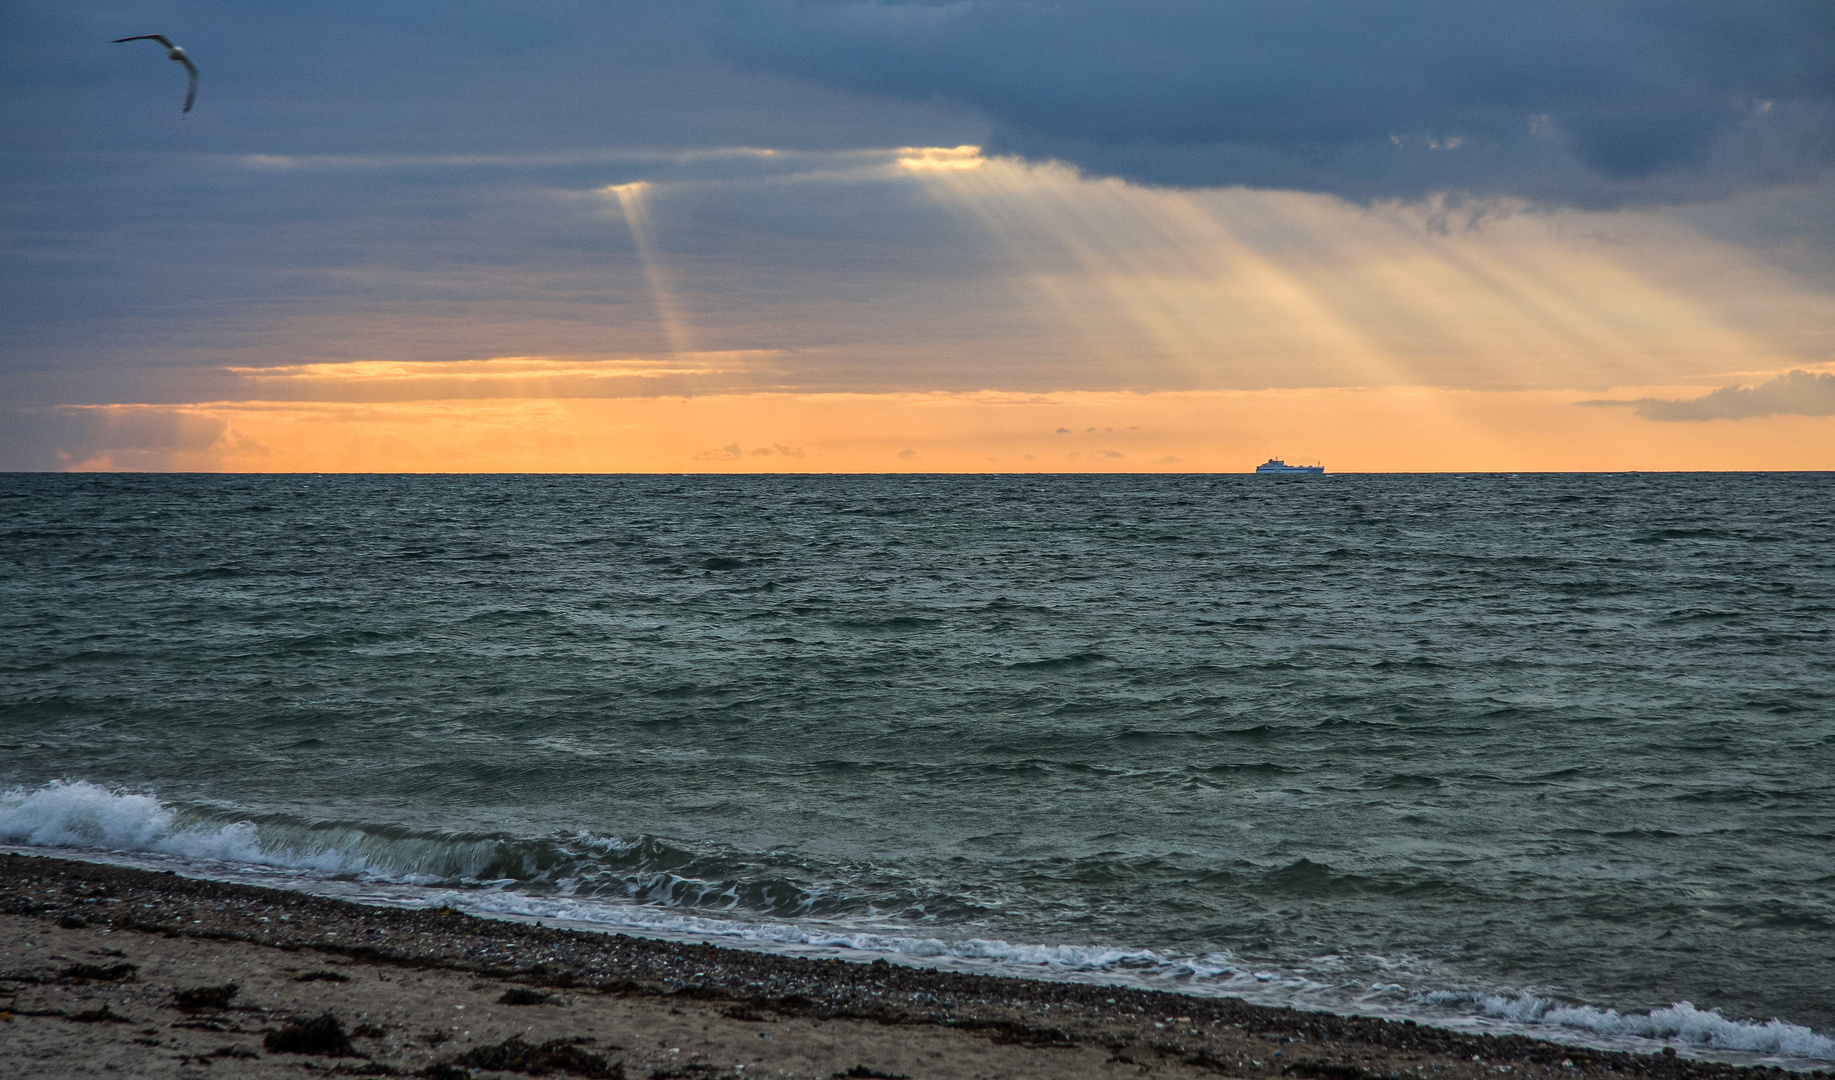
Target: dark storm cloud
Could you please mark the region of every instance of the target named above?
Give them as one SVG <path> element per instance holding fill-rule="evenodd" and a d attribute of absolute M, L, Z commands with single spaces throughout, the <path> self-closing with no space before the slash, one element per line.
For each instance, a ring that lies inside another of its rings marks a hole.
<path fill-rule="evenodd" d="M 1704 421 L 1716 419 L 1740 419 L 1772 415 L 1835 416 L 1835 374 L 1793 371 L 1750 388 L 1735 386 L 1721 388 L 1699 398 L 1682 400 L 1643 399 L 1635 401 L 1591 401 L 1583 404 L 1601 406 L 1634 406 L 1637 417 L 1658 421 Z"/>
<path fill-rule="evenodd" d="M 911 3 L 736 0 L 721 31 L 725 53 L 746 64 L 885 95 L 964 102 L 984 112 L 995 125 L 994 151 L 1061 159 L 1093 172 L 1179 186 L 1253 185 L 1325 191 L 1354 197 L 1413 196 L 1440 189 L 1591 205 L 1692 200 L 1817 175 L 1835 158 L 1835 4 L 1819 0 L 1334 0 L 976 0 L 953 3 Z"/>

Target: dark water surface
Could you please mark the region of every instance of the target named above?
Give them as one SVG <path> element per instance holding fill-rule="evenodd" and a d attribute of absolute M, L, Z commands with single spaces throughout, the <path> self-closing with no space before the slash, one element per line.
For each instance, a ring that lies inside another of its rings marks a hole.
<path fill-rule="evenodd" d="M 1786 475 L 1173 477 L 368 477 L 0 476 L 0 789 L 0 842 L 116 850 L 224 876 L 790 948 L 840 949 L 1015 971 L 1121 979 L 1358 1011 L 1468 1018 L 1610 1042 L 1640 1035 L 1791 1061 L 1835 1052 L 1835 476 Z"/>

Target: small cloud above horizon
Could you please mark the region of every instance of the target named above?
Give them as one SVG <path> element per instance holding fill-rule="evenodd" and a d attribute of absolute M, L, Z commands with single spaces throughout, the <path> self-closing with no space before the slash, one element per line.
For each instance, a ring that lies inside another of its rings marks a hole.
<path fill-rule="evenodd" d="M 1794 370 L 1752 387 L 1730 386 L 1717 389 L 1699 398 L 1674 400 L 1648 398 L 1627 400 L 1592 400 L 1578 403 L 1586 406 L 1609 407 L 1633 407 L 1636 417 L 1661 422 L 1698 422 L 1719 419 L 1744 419 L 1775 415 L 1825 416 L 1835 415 L 1835 374 Z"/>

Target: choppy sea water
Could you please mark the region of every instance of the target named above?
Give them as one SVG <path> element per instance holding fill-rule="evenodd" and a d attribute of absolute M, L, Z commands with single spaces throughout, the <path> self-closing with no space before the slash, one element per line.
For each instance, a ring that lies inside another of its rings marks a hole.
<path fill-rule="evenodd" d="M 1257 1000 L 1798 1066 L 1835 1057 L 1835 474 L 1251 477 L 260 477 L 0 475 L 0 842 L 395 903 L 427 903 L 748 946 L 1242 995 Z"/>

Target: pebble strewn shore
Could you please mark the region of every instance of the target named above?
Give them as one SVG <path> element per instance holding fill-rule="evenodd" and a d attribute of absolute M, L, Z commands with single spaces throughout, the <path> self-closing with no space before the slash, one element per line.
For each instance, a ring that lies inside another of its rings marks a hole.
<path fill-rule="evenodd" d="M 198 1053 L 234 1055 L 243 1076 L 258 1063 L 367 1075 L 741 1075 L 1232 1076 L 1324 1080 L 1533 1080 L 1608 1076 L 1675 1080 L 1750 1077 L 1769 1071 L 1678 1057 L 1589 1051 L 1518 1037 L 1475 1036 L 1413 1024 L 1256 1006 L 1238 1001 L 1100 986 L 960 974 L 894 965 L 814 960 L 474 918 L 454 911 L 372 907 L 296 893 L 54 858 L 0 855 L 0 913 L 10 917 L 0 967 L 1 1044 L 23 1046 L 29 1023 L 34 1053 L 56 1056 L 60 1038 L 78 1041 L 116 1022 L 144 1024 L 147 1062 L 175 1060 L 173 1040 L 200 1032 L 247 1037 L 184 1053 L 178 1068 L 200 1069 Z M 270 987 L 267 1000 L 208 1031 L 181 995 L 238 981 Z M 362 1058 L 288 1050 L 280 1032 L 313 1030 Z M 171 986 L 142 985 L 141 953 L 166 966 Z M 491 1017 L 461 1031 L 450 1018 L 475 1000 L 469 1017 Z M 128 1043 L 109 1062 L 134 1060 Z"/>

